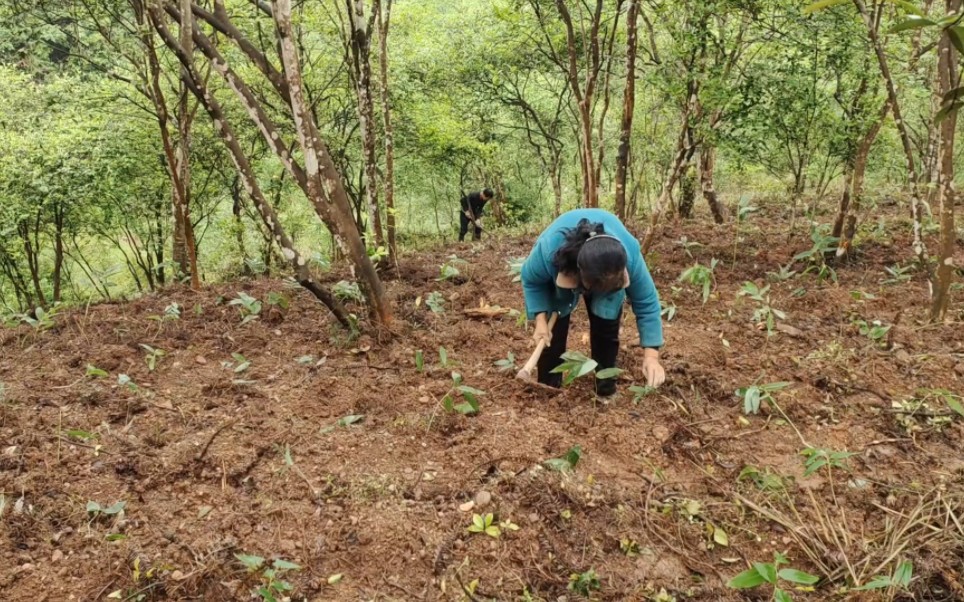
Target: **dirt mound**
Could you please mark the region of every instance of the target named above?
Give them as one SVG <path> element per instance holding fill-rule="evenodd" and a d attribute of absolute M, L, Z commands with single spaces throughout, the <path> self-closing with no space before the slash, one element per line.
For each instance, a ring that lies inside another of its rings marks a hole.
<path fill-rule="evenodd" d="M 387 284 L 399 319 L 391 342 L 347 336 L 308 295 L 282 281 L 250 281 L 206 288 L 201 294 L 175 288 L 125 304 L 104 304 L 63 312 L 49 331 L 21 328 L 0 332 L 0 379 L 5 385 L 0 412 L 0 589 L 3 600 L 245 600 L 260 586 L 299 600 L 527 599 L 680 600 L 741 599 L 723 584 L 752 563 L 785 553 L 791 566 L 835 581 L 796 598 L 826 599 L 842 585 L 893 572 L 903 559 L 915 562 L 907 599 L 963 600 L 964 420 L 950 408 L 964 388 L 964 353 L 959 325 L 922 326 L 925 281 L 919 273 L 883 271 L 908 255 L 904 239 L 869 242 L 867 254 L 822 279 L 801 261 L 779 271 L 811 243 L 802 233 L 785 245 L 785 224 L 761 218 L 735 241 L 733 226 L 671 226 L 661 238 L 649 263 L 667 309 L 665 362 L 670 382 L 657 392 L 628 392 L 641 360 L 631 318 L 625 318 L 621 394 L 606 405 L 595 400 L 584 378 L 556 398 L 528 389 L 494 364 L 512 352 L 517 366 L 528 356 L 528 336 L 515 316 L 466 320 L 462 310 L 485 304 L 520 310 L 523 303 L 507 262 L 528 252 L 527 241 L 491 239 L 405 259 Z M 483 394 L 475 417 L 446 411 L 440 401 L 453 389 L 452 371 Z M 705 305 L 699 288 L 676 280 L 684 269 L 719 258 Z M 762 401 L 759 414 L 746 416 L 735 389 L 787 382 Z M 587 322 L 582 308 L 574 319 L 571 346 L 588 353 Z M 583 455 L 574 470 L 560 472 L 542 462 L 564 456 L 577 445 Z M 499 536 L 467 532 L 475 516 L 492 513 Z M 759 301 L 737 294 L 746 280 L 770 286 Z M 771 337 L 758 310 L 765 305 L 778 311 Z M 805 476 L 805 447 L 814 459 L 831 463 Z M 236 301 L 242 291 L 262 304 L 255 320 L 254 306 Z M 441 281 L 444 263 L 459 271 Z"/>

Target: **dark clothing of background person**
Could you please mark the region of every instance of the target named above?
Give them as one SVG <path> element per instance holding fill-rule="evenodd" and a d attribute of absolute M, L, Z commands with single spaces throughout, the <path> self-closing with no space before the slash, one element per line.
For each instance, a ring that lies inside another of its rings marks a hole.
<path fill-rule="evenodd" d="M 488 200 L 484 198 L 480 192 L 474 192 L 461 198 L 460 226 L 459 241 L 463 241 L 470 225 L 473 227 L 473 240 L 480 240 L 482 231 L 482 227 L 477 225 L 464 213 L 468 210 L 477 221 L 484 214 L 484 207 Z"/>

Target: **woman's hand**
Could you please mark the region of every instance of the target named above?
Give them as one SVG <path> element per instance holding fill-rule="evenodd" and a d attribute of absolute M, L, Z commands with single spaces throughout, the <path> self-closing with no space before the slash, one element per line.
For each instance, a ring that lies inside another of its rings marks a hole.
<path fill-rule="evenodd" d="M 657 387 L 665 382 L 665 371 L 659 361 L 659 350 L 646 347 L 643 351 L 643 374 L 647 382 L 650 387 Z"/>
<path fill-rule="evenodd" d="M 549 346 L 551 342 L 552 334 L 549 328 L 546 313 L 539 313 L 535 319 L 535 330 L 532 338 L 534 343 L 538 345 L 540 341 L 545 341 L 545 348 Z"/>

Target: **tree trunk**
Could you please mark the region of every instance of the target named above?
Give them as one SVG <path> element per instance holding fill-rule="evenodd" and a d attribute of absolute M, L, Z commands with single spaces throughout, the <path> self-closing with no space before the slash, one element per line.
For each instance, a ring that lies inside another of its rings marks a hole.
<path fill-rule="evenodd" d="M 675 187 L 695 149 L 692 143 L 689 120 L 691 107 L 695 98 L 695 92 L 692 92 L 691 98 L 682 118 L 681 128 L 678 136 L 674 158 L 650 217 L 650 223 L 644 238 L 642 246 L 642 251 L 644 255 L 649 252 L 654 242 L 657 229 L 662 215 Z"/>
<path fill-rule="evenodd" d="M 242 274 L 245 276 L 251 276 L 251 269 L 247 261 L 245 244 L 244 239 L 244 232 L 242 195 L 241 191 L 242 187 L 240 174 L 236 174 L 232 181 L 231 187 L 232 201 L 232 212 L 234 220 L 235 237 L 241 262 Z"/>
<path fill-rule="evenodd" d="M 347 312 L 338 300 L 326 289 L 313 280 L 304 257 L 300 255 L 285 231 L 273 208 L 261 190 L 251 164 L 241 148 L 239 140 L 230 124 L 226 119 L 219 103 L 206 87 L 203 80 L 189 61 L 188 56 L 166 28 L 159 13 L 152 11 L 153 25 L 167 45 L 175 52 L 185 68 L 183 72 L 186 82 L 212 119 L 216 131 L 223 141 L 238 172 L 242 179 L 245 190 L 249 194 L 265 225 L 294 269 L 298 283 L 311 292 L 328 307 L 343 326 L 349 327 L 350 323 Z"/>
<path fill-rule="evenodd" d="M 861 208 L 863 185 L 869 153 L 875 140 L 881 129 L 890 107 L 890 102 L 888 98 L 884 103 L 878 114 L 877 119 L 871 124 L 858 145 L 855 155 L 852 172 L 848 180 L 846 172 L 844 178 L 845 186 L 836 220 L 831 234 L 839 239 L 835 257 L 840 258 L 852 252 L 852 245 L 856 230 L 857 215 Z"/>
<path fill-rule="evenodd" d="M 194 115 L 189 106 L 189 92 L 182 80 L 178 121 L 178 132 L 179 136 L 176 155 L 177 165 L 179 169 L 182 194 L 178 200 L 177 216 L 182 222 L 183 242 L 187 266 L 192 289 L 197 291 L 200 287 L 196 253 L 197 248 L 194 233 L 193 223 L 190 216 L 191 186 L 191 169 L 190 162 L 193 119 Z M 180 40 L 189 61 L 193 61 L 193 44 L 191 27 L 185 27 L 180 32 Z M 180 0 L 181 10 L 190 14 L 192 0 Z"/>
<path fill-rule="evenodd" d="M 678 209 L 678 214 L 681 219 L 691 219 L 696 193 L 696 177 L 692 163 L 687 163 L 683 170 L 680 180 L 680 195 Z"/>
<path fill-rule="evenodd" d="M 593 150 L 593 130 L 592 106 L 596 83 L 600 69 L 599 30 L 604 0 L 597 0 L 588 39 L 590 63 L 587 67 L 586 85 L 584 90 L 579 81 L 577 40 L 571 16 L 564 0 L 556 0 L 555 3 L 566 28 L 568 65 L 566 74 L 579 110 L 580 130 L 580 152 L 584 205 L 588 207 L 598 207 L 598 182 L 596 182 L 595 156 Z"/>
<path fill-rule="evenodd" d="M 700 182 L 702 194 L 709 207 L 716 224 L 723 224 L 725 220 L 725 214 L 715 189 L 714 176 L 716 161 L 716 147 L 705 140 L 700 150 Z"/>
<path fill-rule="evenodd" d="M 615 181 L 615 213 L 620 220 L 626 221 L 626 186 L 631 138 L 635 101 L 635 65 L 637 49 L 637 34 L 638 0 L 630 0 L 627 18 L 627 40 L 626 81 L 623 100 L 623 110 L 619 145 L 617 153 Z"/>
<path fill-rule="evenodd" d="M 279 71 L 231 22 L 221 0 L 216 0 L 214 15 L 194 5 L 194 13 L 220 32 L 233 40 L 256 68 L 263 73 L 285 104 L 293 122 L 305 167 L 296 161 L 282 139 L 278 129 L 261 104 L 242 79 L 233 71 L 209 38 L 196 28 L 194 34 L 196 43 L 218 73 L 229 85 L 268 145 L 277 156 L 312 204 L 316 212 L 332 233 L 338 246 L 350 258 L 366 298 L 372 317 L 384 326 L 390 326 L 392 319 L 391 307 L 375 268 L 367 254 L 365 245 L 352 216 L 351 206 L 341 177 L 326 146 L 321 138 L 312 114 L 304 98 L 299 60 L 292 35 L 290 0 L 277 0 L 270 9 L 276 25 L 284 72 Z M 179 12 L 169 3 L 163 8 L 179 20 Z"/>
<path fill-rule="evenodd" d="M 359 122 L 362 143 L 366 199 L 370 226 L 377 246 L 384 246 L 385 242 L 378 200 L 378 184 L 375 146 L 374 109 L 371 86 L 371 34 L 375 14 L 366 19 L 364 0 L 346 0 L 351 28 L 351 46 L 354 65 Z"/>
<path fill-rule="evenodd" d="M 939 186 L 941 234 L 938 263 L 932 287 L 932 302 L 930 310 L 930 321 L 941 321 L 946 316 L 949 300 L 949 290 L 954 274 L 954 255 L 956 239 L 955 218 L 954 212 L 956 197 L 955 184 L 954 148 L 957 118 L 957 110 L 952 110 L 941 123 L 941 166 Z M 959 84 L 957 67 L 958 57 L 952 45 L 948 30 L 944 29 L 939 45 L 939 61 L 938 66 L 939 88 L 942 98 L 947 98 Z M 962 0 L 946 0 L 946 9 L 948 14 L 956 13 L 961 9 Z"/>
<path fill-rule="evenodd" d="M 554 218 L 558 218 L 561 213 L 562 201 L 562 190 L 560 156 L 556 155 L 550 167 L 550 176 L 554 197 Z"/>
<path fill-rule="evenodd" d="M 377 16 L 377 22 L 379 33 L 379 49 L 380 83 L 383 117 L 385 158 L 384 188 L 387 225 L 387 233 L 389 252 L 389 260 L 393 263 L 397 263 L 396 224 L 396 212 L 394 202 L 394 140 L 391 116 L 391 101 L 389 83 L 388 39 L 391 18 L 392 0 L 386 0 L 384 18 L 381 11 L 380 0 L 375 0 L 374 10 Z"/>
<path fill-rule="evenodd" d="M 52 278 L 53 282 L 53 302 L 57 303 L 61 301 L 62 277 L 64 261 L 64 246 L 63 242 L 64 224 L 64 216 L 62 207 L 59 206 L 54 209 L 54 224 L 55 228 L 54 241 L 54 265 Z"/>
<path fill-rule="evenodd" d="M 322 215 L 327 215 L 339 241 L 346 249 L 354 264 L 361 272 L 361 279 L 365 287 L 372 316 L 384 326 L 389 327 L 392 321 L 392 312 L 382 284 L 368 255 L 365 246 L 354 225 L 346 192 L 340 175 L 335 167 L 330 154 L 322 141 L 310 110 L 305 101 L 301 75 L 301 67 L 292 36 L 291 15 L 291 0 L 275 0 L 273 14 L 277 28 L 283 64 L 289 91 L 291 109 L 305 160 L 305 170 L 310 198 Z"/>
<path fill-rule="evenodd" d="M 922 226 L 923 208 L 919 192 L 918 178 L 913 149 L 907 128 L 902 116 L 895 84 L 889 68 L 886 55 L 878 36 L 877 25 L 872 15 L 868 13 L 863 0 L 854 0 L 854 4 L 864 20 L 885 84 L 904 153 L 907 165 L 911 196 L 911 215 L 913 222 L 913 248 L 915 256 L 922 265 L 926 264 L 927 252 L 923 239 Z"/>

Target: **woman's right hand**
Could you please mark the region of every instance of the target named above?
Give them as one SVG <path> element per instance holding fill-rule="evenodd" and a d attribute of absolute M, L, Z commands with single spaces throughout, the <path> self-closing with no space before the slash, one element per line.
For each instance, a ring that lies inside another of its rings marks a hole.
<path fill-rule="evenodd" d="M 533 336 L 533 341 L 537 346 L 540 341 L 544 341 L 546 347 L 550 346 L 552 334 L 549 328 L 547 318 L 545 313 L 541 313 L 536 315 L 535 324 L 535 328 Z"/>

